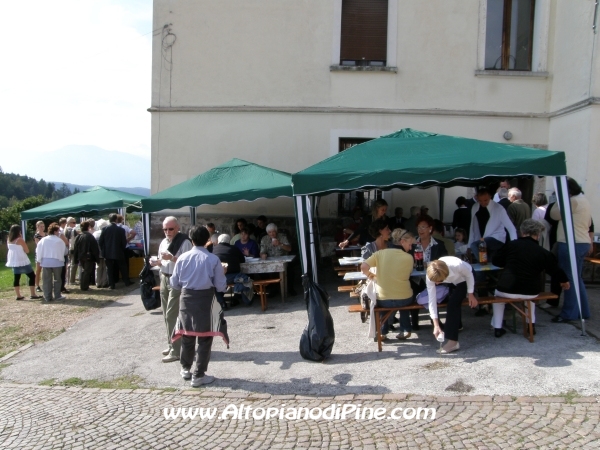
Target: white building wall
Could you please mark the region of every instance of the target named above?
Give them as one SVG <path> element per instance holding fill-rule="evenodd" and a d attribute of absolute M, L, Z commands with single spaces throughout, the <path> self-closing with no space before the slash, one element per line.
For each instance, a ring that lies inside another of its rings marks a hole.
<path fill-rule="evenodd" d="M 330 70 L 337 36 L 340 0 L 173 0 L 154 2 L 154 28 L 165 28 L 154 39 L 152 106 L 152 192 L 158 192 L 235 157 L 289 172 L 297 172 L 337 152 L 339 137 L 376 137 L 405 127 L 501 142 L 505 130 L 514 134 L 510 143 L 541 146 L 566 151 L 569 170 L 576 178 L 597 180 L 598 137 L 593 130 L 598 118 L 594 108 L 554 117 L 555 111 L 600 94 L 598 83 L 589 83 L 590 71 L 600 72 L 599 63 L 590 58 L 595 37 L 591 37 L 592 0 L 563 1 L 538 0 L 546 28 L 538 37 L 536 67 L 547 68 L 549 75 L 536 76 L 494 75 L 479 72 L 485 0 L 391 0 L 397 43 L 394 59 L 398 72 L 351 72 Z M 437 212 L 437 193 L 430 190 L 416 193 L 394 192 L 385 195 L 392 207 L 403 206 L 407 215 L 411 205 L 428 204 L 432 213 Z M 253 215 L 258 204 L 204 207 L 200 211 Z M 265 204 L 272 215 L 294 214 L 291 202 L 281 200 Z M 334 197 L 324 200 L 320 213 L 334 216 L 337 206 Z M 450 219 L 457 191 L 447 192 L 445 218 Z"/>

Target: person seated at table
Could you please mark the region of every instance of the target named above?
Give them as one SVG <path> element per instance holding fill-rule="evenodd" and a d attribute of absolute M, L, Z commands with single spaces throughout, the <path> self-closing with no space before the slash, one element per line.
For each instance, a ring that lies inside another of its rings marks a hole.
<path fill-rule="evenodd" d="M 405 224 L 406 218 L 403 217 L 403 208 L 399 207 L 396 207 L 394 211 L 394 217 L 389 218 L 389 226 L 392 231 L 397 228 L 405 229 Z"/>
<path fill-rule="evenodd" d="M 544 271 L 548 274 L 558 279 L 562 288 L 566 290 L 570 288 L 569 279 L 563 270 L 559 267 L 557 258 L 549 251 L 539 245 L 539 239 L 544 230 L 544 225 L 539 221 L 532 219 L 525 219 L 520 226 L 521 237 L 508 243 L 497 251 L 493 258 L 492 263 L 497 266 L 505 268 L 500 275 L 495 293 L 495 297 L 516 298 L 534 298 L 539 295 L 541 275 Z M 494 303 L 493 309 L 492 325 L 494 329 L 495 337 L 499 338 L 507 332 L 502 328 L 505 303 Z M 533 331 L 535 335 L 535 302 L 527 302 L 531 312 Z"/>
<path fill-rule="evenodd" d="M 452 240 L 445 237 L 445 227 L 443 222 L 438 219 L 433 219 L 433 231 L 432 236 L 437 242 L 442 244 L 445 246 L 446 250 L 448 256 L 455 256 L 455 248 L 454 243 Z"/>
<path fill-rule="evenodd" d="M 467 251 L 468 247 L 467 239 L 465 230 L 461 228 L 456 228 L 455 230 L 454 239 L 455 251 L 457 255 L 465 255 Z"/>
<path fill-rule="evenodd" d="M 259 245 L 259 241 L 256 236 L 257 235 L 256 226 L 252 223 L 248 223 L 246 227 L 246 228 L 248 231 L 249 238 L 254 241 L 258 243 L 256 244 Z"/>
<path fill-rule="evenodd" d="M 430 316 L 434 323 L 433 333 L 436 338 L 442 332 L 438 316 L 436 285 L 444 283 L 449 285 L 449 293 L 445 326 L 445 335 L 447 342 L 442 348 L 437 350 L 438 353 L 445 354 L 455 351 L 459 349 L 458 334 L 460 328 L 462 300 L 467 296 L 470 308 L 474 308 L 479 304 L 474 295 L 474 279 L 471 265 L 455 257 L 445 256 L 429 263 L 426 272 L 426 284 L 428 293 L 429 309 Z"/>
<path fill-rule="evenodd" d="M 371 255 L 380 250 L 387 249 L 391 244 L 389 241 L 391 233 L 388 225 L 388 221 L 382 218 L 380 218 L 372 222 L 369 228 L 369 233 L 375 240 L 364 245 L 361 250 L 361 257 L 365 259 L 369 258 Z"/>
<path fill-rule="evenodd" d="M 212 253 L 219 258 L 221 262 L 227 264 L 227 270 L 225 276 L 228 284 L 233 284 L 237 281 L 242 286 L 235 286 L 234 291 L 242 294 L 241 298 L 246 305 L 250 305 L 251 301 L 246 294 L 246 290 L 244 284 L 250 282 L 250 278 L 246 275 L 241 273 L 240 263 L 243 263 L 245 260 L 244 256 L 237 246 L 230 244 L 230 235 L 226 234 L 219 234 L 216 246 L 214 245 Z M 228 310 L 224 297 L 224 292 L 216 292 L 217 299 L 224 310 Z"/>
<path fill-rule="evenodd" d="M 369 236 L 368 230 L 371 223 L 378 219 L 382 218 L 388 221 L 389 219 L 386 215 L 388 205 L 386 201 L 382 199 L 378 199 L 373 204 L 371 215 L 367 216 L 362 222 L 359 228 L 355 231 L 344 241 L 339 244 L 339 247 L 343 249 L 347 246 L 358 236 L 360 237 L 359 241 L 360 245 L 364 245 L 368 242 L 372 242 L 374 239 Z"/>
<path fill-rule="evenodd" d="M 233 245 L 240 239 L 240 233 L 242 229 L 247 227 L 247 223 L 246 219 L 242 218 L 238 218 L 234 226 L 234 235 L 231 239 L 230 244 Z"/>
<path fill-rule="evenodd" d="M 342 242 L 346 240 L 355 231 L 357 227 L 354 222 L 352 218 L 348 217 L 344 217 L 342 220 L 342 226 L 338 226 L 338 230 L 335 235 L 334 240 L 338 245 Z M 350 245 L 356 245 L 359 240 L 359 235 L 350 242 Z"/>
<path fill-rule="evenodd" d="M 266 227 L 268 223 L 266 216 L 262 215 L 261 215 L 257 217 L 256 222 L 255 232 L 253 233 L 256 238 L 257 242 L 261 242 L 263 237 L 267 236 L 267 232 Z"/>
<path fill-rule="evenodd" d="M 278 234 L 277 226 L 273 223 L 269 223 L 266 228 L 267 235 L 262 238 L 260 250 L 260 257 L 265 260 L 267 257 L 284 256 L 290 252 L 292 248 L 286 236 L 282 234 Z"/>
<path fill-rule="evenodd" d="M 244 256 L 249 257 L 259 257 L 259 251 L 258 244 L 254 240 L 250 239 L 249 232 L 247 228 L 242 228 L 239 233 L 240 237 L 234 244 L 241 252 Z"/>
<path fill-rule="evenodd" d="M 412 256 L 408 253 L 412 244 L 412 237 L 409 232 L 397 228 L 394 232 L 397 240 L 395 243 L 399 244 L 402 248 L 390 248 L 377 251 L 361 264 L 361 271 L 370 279 L 375 278 L 377 283 L 377 306 L 387 308 L 408 306 L 413 303 L 413 293 L 409 280 L 413 267 L 414 261 Z M 412 332 L 409 311 L 400 311 L 400 333 L 396 338 L 403 339 L 409 338 Z M 386 340 L 389 327 L 387 320 L 381 324 L 380 332 L 383 340 Z M 377 268 L 376 274 L 369 271 L 372 266 Z"/>
<path fill-rule="evenodd" d="M 448 256 L 447 248 L 441 242 L 439 243 L 432 237 L 434 221 L 429 215 L 421 215 L 417 220 L 417 231 L 418 235 L 416 242 L 413 246 L 413 256 L 418 242 L 420 243 L 423 250 L 423 261 L 425 266 L 432 261 L 436 260 L 443 256 Z M 418 276 L 411 279 L 415 296 L 426 288 L 424 277 Z M 415 331 L 420 330 L 419 319 L 419 310 L 411 310 L 412 326 Z"/>

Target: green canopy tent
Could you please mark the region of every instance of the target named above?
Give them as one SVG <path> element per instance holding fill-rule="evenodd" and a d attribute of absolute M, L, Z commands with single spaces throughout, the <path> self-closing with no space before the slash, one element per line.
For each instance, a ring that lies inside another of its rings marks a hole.
<path fill-rule="evenodd" d="M 159 192 L 142 200 L 142 212 L 149 213 L 167 209 L 176 209 L 187 206 L 197 206 L 205 204 L 214 204 L 244 200 L 251 201 L 261 198 L 292 197 L 291 174 L 235 158 L 192 178 Z"/>
<path fill-rule="evenodd" d="M 25 211 L 21 212 L 23 235 L 25 235 L 25 223 L 28 220 L 71 215 L 91 215 L 89 214 L 109 210 L 118 210 L 122 211 L 132 207 L 140 209 L 139 201 L 145 197 L 142 196 L 100 186 L 96 186 L 62 199 Z"/>
<path fill-rule="evenodd" d="M 566 189 L 566 164 L 564 152 L 557 152 L 419 131 L 408 128 L 355 146 L 292 175 L 302 268 L 304 272 L 311 274 L 316 283 L 316 260 L 313 221 L 315 197 L 335 193 L 375 189 L 389 190 L 395 188 L 403 189 L 432 187 L 475 186 L 504 178 L 520 176 L 555 176 L 559 205 L 565 217 L 563 221 L 570 246 L 571 267 L 575 268 L 574 279 L 577 279 L 571 214 Z M 575 282 L 578 298 L 580 292 Z"/>
<path fill-rule="evenodd" d="M 181 183 L 166 189 L 142 200 L 142 210 L 144 218 L 144 232 L 149 236 L 149 213 L 167 209 L 177 209 L 186 206 L 190 207 L 190 214 L 193 225 L 195 223 L 196 207 L 205 204 L 215 205 L 222 202 L 253 201 L 262 198 L 292 197 L 291 176 L 290 174 L 236 158 L 235 158 Z M 149 238 L 144 241 L 149 243 Z"/>

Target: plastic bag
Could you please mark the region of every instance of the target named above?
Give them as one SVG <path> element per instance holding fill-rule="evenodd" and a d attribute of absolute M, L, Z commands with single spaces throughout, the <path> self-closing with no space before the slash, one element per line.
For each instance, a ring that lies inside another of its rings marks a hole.
<path fill-rule="evenodd" d="M 335 333 L 333 320 L 329 311 L 329 296 L 325 290 L 315 283 L 306 275 L 303 276 L 304 297 L 307 305 L 308 319 L 308 323 L 303 332 L 300 341 L 299 348 L 301 356 L 305 359 L 319 362 L 330 356 L 335 340 Z"/>
<path fill-rule="evenodd" d="M 144 267 L 139 275 L 140 279 L 140 292 L 142 301 L 146 310 L 150 311 L 158 308 L 161 306 L 160 291 L 152 289 L 156 286 L 154 274 L 149 263 L 148 257 L 146 257 Z"/>
<path fill-rule="evenodd" d="M 445 285 L 436 285 L 436 300 L 438 304 L 442 303 L 447 297 L 449 293 L 449 288 Z M 428 309 L 429 305 L 429 298 L 427 289 L 422 291 L 416 297 L 416 302 L 421 305 Z"/>

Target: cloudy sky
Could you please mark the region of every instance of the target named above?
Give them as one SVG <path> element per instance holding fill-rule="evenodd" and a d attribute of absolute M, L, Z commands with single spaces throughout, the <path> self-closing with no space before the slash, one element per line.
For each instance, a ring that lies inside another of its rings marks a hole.
<path fill-rule="evenodd" d="M 152 0 L 25 0 L 3 2 L 3 62 L 0 74 L 0 93 L 3 101 L 0 145 L 1 165 L 5 172 L 9 171 L 12 158 L 28 159 L 33 165 L 37 161 L 27 156 L 53 151 L 68 145 L 92 145 L 111 151 L 119 151 L 150 158 L 150 114 L 146 110 L 150 105 L 151 71 Z"/>

